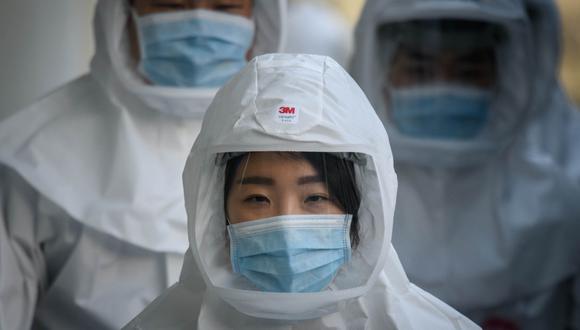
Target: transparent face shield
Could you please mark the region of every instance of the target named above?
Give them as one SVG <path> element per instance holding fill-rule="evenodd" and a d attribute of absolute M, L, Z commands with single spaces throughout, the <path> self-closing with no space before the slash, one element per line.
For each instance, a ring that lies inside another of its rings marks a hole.
<path fill-rule="evenodd" d="M 358 213 L 361 201 L 359 189 L 356 182 L 355 167 L 353 161 L 328 153 L 304 152 L 251 152 L 225 154 L 224 197 L 224 210 L 229 246 L 229 256 L 233 271 L 241 275 L 257 290 L 271 292 L 318 292 L 328 288 L 345 264 L 349 263 L 352 251 L 359 243 Z"/>
<path fill-rule="evenodd" d="M 383 268 L 389 248 L 394 204 L 393 188 L 397 181 L 391 174 L 381 175 L 383 171 L 393 170 L 388 166 L 379 172 L 380 165 L 389 164 L 387 159 L 377 159 L 365 153 L 337 151 L 333 152 L 288 152 L 303 145 L 296 143 L 292 149 L 288 148 L 282 151 L 252 151 L 244 147 L 237 147 L 238 151 L 210 153 L 191 158 L 184 172 L 185 203 L 188 215 L 188 230 L 192 253 L 207 285 L 227 295 L 251 295 L 252 299 L 295 299 L 297 293 L 320 295 L 320 299 L 333 300 L 336 292 L 355 295 L 365 290 L 370 281 L 375 279 Z"/>
<path fill-rule="evenodd" d="M 390 242 L 397 181 L 392 166 L 392 159 L 388 153 L 373 154 L 365 153 L 363 147 L 354 148 L 341 144 L 334 145 L 310 144 L 298 141 L 288 141 L 275 149 L 272 143 L 261 144 L 251 143 L 240 144 L 224 143 L 208 148 L 199 143 L 194 145 L 183 174 L 186 210 L 188 215 L 188 231 L 191 250 L 182 274 L 182 282 L 188 285 L 199 282 L 197 273 L 202 277 L 206 287 L 240 312 L 259 317 L 286 319 L 290 316 L 297 319 L 315 318 L 334 310 L 342 301 L 359 297 L 367 292 L 383 274 L 385 267 L 393 267 L 396 273 L 398 263 L 388 264 L 392 254 Z"/>
<path fill-rule="evenodd" d="M 385 95 L 390 111 L 390 119 L 401 133 L 414 138 L 448 139 L 472 139 L 479 135 L 489 119 L 489 111 L 497 86 L 498 76 L 497 49 L 503 38 L 502 29 L 493 24 L 473 21 L 444 20 L 420 20 L 383 26 L 381 33 L 383 39 L 393 41 L 393 46 L 386 58 Z"/>

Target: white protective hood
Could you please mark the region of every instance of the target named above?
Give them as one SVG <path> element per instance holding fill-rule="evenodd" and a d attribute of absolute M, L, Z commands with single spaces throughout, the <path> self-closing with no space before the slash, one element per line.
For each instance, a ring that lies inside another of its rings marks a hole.
<path fill-rule="evenodd" d="M 397 185 L 387 134 L 364 94 L 348 74 L 332 58 L 313 55 L 270 54 L 257 57 L 219 91 L 205 116 L 202 129 L 193 147 L 184 172 L 184 185 L 189 223 L 190 249 L 187 254 L 180 282 L 157 300 L 127 327 L 141 329 L 178 329 L 185 328 L 216 329 L 234 328 L 239 329 L 382 329 L 389 328 L 412 329 L 446 329 L 477 328 L 471 322 L 441 302 L 410 283 L 391 244 L 391 232 Z M 295 151 L 332 152 L 355 161 L 357 181 L 361 194 L 359 217 L 361 240 L 350 261 L 339 273 L 329 289 L 313 293 L 279 293 L 258 291 L 248 286 L 240 274 L 233 273 L 229 259 L 223 208 L 224 166 L 219 160 L 223 153 L 245 151 Z M 278 112 L 280 107 L 295 107 L 297 116 L 288 123 L 279 121 Z"/>
<path fill-rule="evenodd" d="M 400 184 L 396 214 L 394 243 L 410 278 L 419 285 L 464 312 L 484 310 L 507 304 L 515 304 L 540 293 L 548 291 L 580 271 L 580 221 L 580 147 L 580 115 L 568 102 L 557 80 L 560 51 L 559 20 L 555 4 L 552 0 L 502 1 L 470 1 L 383 0 L 368 2 L 360 22 L 358 32 L 358 51 L 353 64 L 353 74 L 369 94 L 380 114 L 387 111 L 377 86 L 377 72 L 385 72 L 375 55 L 384 53 L 377 35 L 380 26 L 389 22 L 411 18 L 426 18 L 449 17 L 500 22 L 510 32 L 507 47 L 514 54 L 527 54 L 532 62 L 515 62 L 498 51 L 499 67 L 514 71 L 514 76 L 498 71 L 502 81 L 512 86 L 513 95 L 527 95 L 523 108 L 496 103 L 494 110 L 510 128 L 506 146 L 490 154 L 483 147 L 482 141 L 449 143 L 412 140 L 395 133 L 390 134 L 396 166 Z M 550 300 L 514 308 L 531 319 L 546 310 Z M 527 82 L 520 80 L 516 72 L 525 73 Z M 394 126 L 383 116 L 384 122 L 388 129 Z M 473 166 L 456 167 L 469 163 Z"/>
<path fill-rule="evenodd" d="M 96 53 L 92 61 L 90 74 L 68 84 L 26 109 L 0 124 L 0 161 L 15 169 L 35 188 L 65 210 L 77 220 L 98 230 L 139 246 L 156 251 L 183 253 L 187 248 L 186 221 L 181 180 L 181 174 L 188 152 L 200 129 L 202 116 L 218 89 L 171 88 L 148 85 L 138 78 L 128 57 L 128 40 L 126 31 L 129 9 L 126 0 L 98 0 L 94 22 Z M 257 0 L 253 13 L 256 24 L 256 34 L 253 54 L 258 54 L 282 50 L 284 39 L 286 1 Z"/>
<path fill-rule="evenodd" d="M 126 30 L 126 25 L 129 13 L 127 1 L 111 0 L 99 0 L 95 16 L 96 44 L 96 54 L 91 65 L 91 71 L 99 81 L 118 97 L 122 99 L 129 97 L 134 98 L 160 111 L 186 117 L 201 119 L 204 113 L 216 92 L 218 88 L 180 88 L 155 86 L 146 84 L 136 76 L 135 70 L 127 57 L 128 49 Z M 261 54 L 280 51 L 284 48 L 285 38 L 286 0 L 256 0 L 254 6 L 253 13 L 256 29 L 255 42 L 252 49 L 252 57 Z"/>
<path fill-rule="evenodd" d="M 356 30 L 356 52 L 351 65 L 351 72 L 377 110 L 379 116 L 389 131 L 397 162 L 421 163 L 432 166 L 453 167 L 476 163 L 497 154 L 511 143 L 516 132 L 520 129 L 522 122 L 529 114 L 533 65 L 531 54 L 532 41 L 526 14 L 520 0 L 491 1 L 413 0 L 368 0 Z M 498 67 L 497 75 L 498 79 L 494 92 L 494 100 L 491 106 L 489 121 L 481 134 L 473 140 L 441 140 L 414 138 L 400 133 L 390 118 L 388 108 L 385 102 L 385 79 L 388 75 L 390 63 L 398 44 L 397 36 L 384 32 L 385 28 L 394 23 L 417 19 L 436 19 L 438 18 L 454 18 L 489 22 L 500 26 L 504 30 L 506 37 L 496 51 Z"/>

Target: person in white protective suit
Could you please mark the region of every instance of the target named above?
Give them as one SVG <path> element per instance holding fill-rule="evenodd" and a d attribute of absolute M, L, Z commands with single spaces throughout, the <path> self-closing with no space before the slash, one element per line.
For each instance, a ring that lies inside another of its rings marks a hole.
<path fill-rule="evenodd" d="M 184 185 L 190 243 L 179 282 L 158 298 L 123 329 L 476 329 L 476 325 L 440 301 L 409 282 L 391 244 L 391 230 L 397 185 L 387 134 L 362 91 L 342 67 L 329 57 L 299 54 L 267 54 L 255 58 L 217 93 L 204 118 L 204 123 L 184 169 Z"/>
<path fill-rule="evenodd" d="M 246 1 L 135 1 L 98 0 L 95 18 L 96 53 L 92 61 L 90 73 L 64 86 L 0 124 L 0 329 L 119 329 L 169 286 L 177 281 L 187 243 L 187 224 L 181 176 L 187 156 L 200 129 L 202 116 L 218 88 L 255 55 L 282 50 L 286 2 L 266 0 Z"/>
<path fill-rule="evenodd" d="M 580 115 L 569 103 L 557 80 L 560 51 L 560 24 L 556 6 L 552 0 L 464 1 L 377 0 L 367 2 L 356 32 L 357 45 L 351 69 L 354 77 L 368 95 L 383 123 L 389 131 L 400 186 L 394 223 L 393 243 L 411 280 L 488 329 L 564 329 L 572 325 L 573 309 L 578 316 L 580 293 L 573 294 L 573 283 L 580 270 Z M 574 328 L 580 328 L 577 318 Z"/>

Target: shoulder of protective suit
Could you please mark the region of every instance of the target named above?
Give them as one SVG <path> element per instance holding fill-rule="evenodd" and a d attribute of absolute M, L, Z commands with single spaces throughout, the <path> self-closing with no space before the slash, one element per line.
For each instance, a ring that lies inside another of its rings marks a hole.
<path fill-rule="evenodd" d="M 51 121 L 57 118 L 63 120 L 60 116 L 68 112 L 82 112 L 84 104 L 86 107 L 95 106 L 95 100 L 102 100 L 107 98 L 97 82 L 91 75 L 86 74 L 56 88 L 37 100 L 33 103 L 18 111 L 0 123 L 5 128 L 18 126 L 20 132 L 27 131 L 26 127 L 33 127 L 35 123 L 43 121 Z"/>
<path fill-rule="evenodd" d="M 570 183 L 575 184 L 580 192 L 580 149 L 577 144 L 580 139 L 580 110 L 572 104 L 560 88 L 555 88 L 548 102 L 527 124 L 519 141 L 515 144 L 516 156 L 522 156 L 535 163 L 539 162 L 552 168 L 552 172 L 564 178 Z"/>
<path fill-rule="evenodd" d="M 114 107 L 97 82 L 89 75 L 84 75 L 58 88 L 29 106 L 17 112 L 0 123 L 0 138 L 4 143 L 0 144 L 0 163 L 7 164 L 19 170 L 18 163 L 25 162 L 36 167 L 44 164 L 33 164 L 34 160 L 17 153 L 29 153 L 36 148 L 40 149 L 44 155 L 52 150 L 55 152 L 64 146 L 71 147 L 75 145 L 80 141 L 100 141 L 96 136 L 90 136 L 92 132 L 81 129 L 88 124 L 96 127 L 100 111 L 111 111 Z M 63 152 L 57 156 L 62 158 L 77 156 L 72 152 Z"/>

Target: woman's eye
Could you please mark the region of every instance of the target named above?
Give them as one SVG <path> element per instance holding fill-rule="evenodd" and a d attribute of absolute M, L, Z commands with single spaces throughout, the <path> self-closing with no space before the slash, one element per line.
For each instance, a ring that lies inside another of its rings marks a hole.
<path fill-rule="evenodd" d="M 214 7 L 214 8 L 219 11 L 232 11 L 241 10 L 244 8 L 240 5 L 232 4 L 219 4 Z"/>
<path fill-rule="evenodd" d="M 187 1 L 185 0 L 150 0 L 150 4 L 153 5 L 157 5 L 161 6 L 166 5 L 178 5 L 185 6 Z"/>
<path fill-rule="evenodd" d="M 473 81 L 477 81 L 482 79 L 486 80 L 490 78 L 490 75 L 488 71 L 482 70 L 479 68 L 462 68 L 456 72 L 455 73 L 456 78 L 460 80 L 468 82 Z"/>
<path fill-rule="evenodd" d="M 251 195 L 253 196 L 249 196 L 244 199 L 244 202 L 251 203 L 263 204 L 264 203 L 269 203 L 269 199 L 265 196 L 259 195 Z"/>
<path fill-rule="evenodd" d="M 326 196 L 322 195 L 309 195 L 305 200 L 306 203 L 310 203 L 325 202 L 329 200 L 330 199 Z"/>
<path fill-rule="evenodd" d="M 414 79 L 428 79 L 433 78 L 435 77 L 435 73 L 432 67 L 426 66 L 428 65 L 422 65 L 418 64 L 416 65 L 410 65 L 404 68 L 405 75 Z"/>

